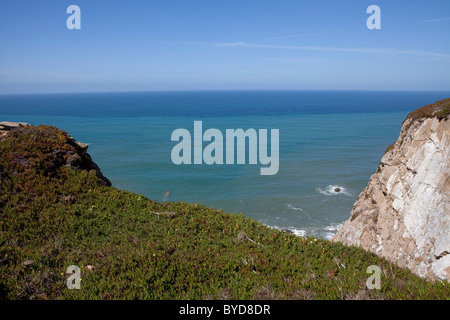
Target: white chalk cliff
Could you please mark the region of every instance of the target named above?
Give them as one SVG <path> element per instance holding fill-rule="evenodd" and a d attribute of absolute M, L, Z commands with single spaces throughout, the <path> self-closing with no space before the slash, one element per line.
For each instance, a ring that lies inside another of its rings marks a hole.
<path fill-rule="evenodd" d="M 356 245 L 373 252 L 402 267 L 406 267 L 419 276 L 433 280 L 440 279 L 450 279 L 450 123 L 449 115 L 450 98 L 421 108 L 410 113 L 403 123 L 399 139 L 387 150 L 376 173 L 372 175 L 366 188 L 362 191 L 354 205 L 350 217 L 341 227 L 333 239 L 348 245 Z"/>

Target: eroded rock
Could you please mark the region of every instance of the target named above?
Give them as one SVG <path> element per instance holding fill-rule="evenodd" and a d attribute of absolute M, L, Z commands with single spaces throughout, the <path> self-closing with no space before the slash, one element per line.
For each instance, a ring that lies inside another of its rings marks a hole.
<path fill-rule="evenodd" d="M 450 122 L 448 114 L 450 107 L 450 99 L 446 99 L 413 111 L 403 123 L 399 139 L 390 147 L 382 158 L 378 170 L 371 178 L 367 186 L 361 193 L 353 208 L 350 217 L 342 226 L 333 239 L 349 245 L 357 245 L 386 258 L 402 267 L 408 268 L 414 273 L 433 280 L 450 278 L 450 237 Z"/>

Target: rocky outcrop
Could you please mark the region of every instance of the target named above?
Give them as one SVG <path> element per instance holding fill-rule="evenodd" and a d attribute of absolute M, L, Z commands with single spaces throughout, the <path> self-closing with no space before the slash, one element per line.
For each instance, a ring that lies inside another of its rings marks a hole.
<path fill-rule="evenodd" d="M 88 145 L 77 141 L 64 131 L 57 132 L 56 128 L 49 126 L 39 126 L 35 127 L 28 123 L 4 121 L 0 123 L 0 141 L 8 139 L 16 139 L 21 137 L 32 136 L 33 144 L 37 149 L 45 139 L 51 136 L 57 136 L 61 140 L 53 143 L 47 142 L 54 147 L 46 156 L 49 164 L 46 168 L 46 174 L 51 175 L 57 171 L 59 167 L 65 166 L 71 169 L 89 170 L 95 170 L 97 176 L 101 184 L 107 186 L 111 186 L 110 180 L 105 177 L 96 163 L 92 160 L 91 156 L 87 153 Z M 39 167 L 39 161 L 32 155 L 32 151 L 28 150 L 29 154 L 23 154 L 20 152 L 15 152 L 14 155 L 9 155 L 8 158 L 10 162 L 17 165 L 17 173 L 31 168 L 36 165 Z M 6 157 L 8 155 L 1 155 Z"/>
<path fill-rule="evenodd" d="M 97 176 L 101 184 L 106 186 L 110 186 L 112 185 L 109 179 L 102 174 L 101 170 L 97 164 L 92 160 L 91 156 L 87 153 L 88 145 L 84 143 L 76 141 L 75 139 L 68 135 L 68 143 L 73 145 L 76 148 L 77 152 L 70 154 L 66 159 L 66 166 L 70 167 L 74 167 L 78 169 L 91 170 L 95 170 Z"/>
<path fill-rule="evenodd" d="M 0 136 L 3 136 L 7 134 L 7 132 L 8 132 L 14 128 L 18 128 L 23 127 L 30 126 L 30 124 L 23 122 L 15 122 L 4 121 L 0 122 Z"/>
<path fill-rule="evenodd" d="M 376 173 L 372 175 L 366 188 L 362 191 L 353 207 L 350 218 L 343 224 L 333 239 L 348 245 L 356 245 L 386 258 L 402 267 L 407 267 L 414 273 L 431 280 L 442 279 L 450 279 L 450 123 L 449 115 L 450 99 L 445 99 L 411 112 L 404 121 L 399 138 L 395 143 L 386 150 Z"/>

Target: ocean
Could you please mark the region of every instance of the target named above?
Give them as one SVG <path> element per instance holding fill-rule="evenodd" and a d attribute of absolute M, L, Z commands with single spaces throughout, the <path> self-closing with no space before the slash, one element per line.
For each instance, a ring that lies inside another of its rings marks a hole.
<path fill-rule="evenodd" d="M 70 133 L 77 140 L 89 144 L 88 152 L 114 187 L 135 192 L 161 202 L 167 189 L 171 191 L 168 201 L 181 201 L 201 204 L 231 213 L 240 213 L 273 228 L 288 229 L 298 235 L 330 239 L 349 216 L 355 200 L 377 168 L 386 148 L 398 138 L 402 123 L 408 113 L 420 107 L 450 96 L 449 92 L 342 91 L 187 91 L 167 92 L 89 93 L 0 95 L 0 121 L 26 122 L 35 125 L 45 124 L 55 126 Z M 279 129 L 279 169 L 276 175 L 260 175 L 261 164 L 208 164 L 175 165 L 171 159 L 171 150 L 178 143 L 170 140 L 174 129 L 184 128 L 193 133 L 195 121 L 202 121 L 203 129 L 216 128 L 223 132 L 227 129 Z"/>

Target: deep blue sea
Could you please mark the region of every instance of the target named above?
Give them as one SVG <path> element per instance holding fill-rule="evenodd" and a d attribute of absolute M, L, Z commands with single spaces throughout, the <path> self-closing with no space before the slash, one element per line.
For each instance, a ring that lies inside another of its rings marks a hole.
<path fill-rule="evenodd" d="M 166 190 L 172 191 L 168 201 L 182 201 L 202 204 L 232 213 L 241 213 L 274 228 L 287 228 L 299 235 L 308 235 L 330 239 L 349 216 L 354 202 L 376 169 L 385 149 L 398 138 L 402 122 L 410 111 L 438 100 L 450 97 L 450 92 L 296 91 L 191 91 L 187 92 L 156 92 L 0 95 L 0 121 L 28 122 L 34 125 L 49 124 L 69 132 L 76 140 L 90 144 L 88 151 L 115 187 L 132 191 L 162 202 Z M 253 165 L 176 165 L 171 162 L 171 150 L 178 142 L 171 142 L 171 133 L 178 128 L 185 128 L 192 133 L 195 120 L 202 120 L 203 129 L 216 128 L 225 133 L 225 129 L 279 129 L 279 170 L 276 175 L 260 176 L 261 164 Z M 333 190 L 337 187 L 342 191 L 337 193 Z"/>

